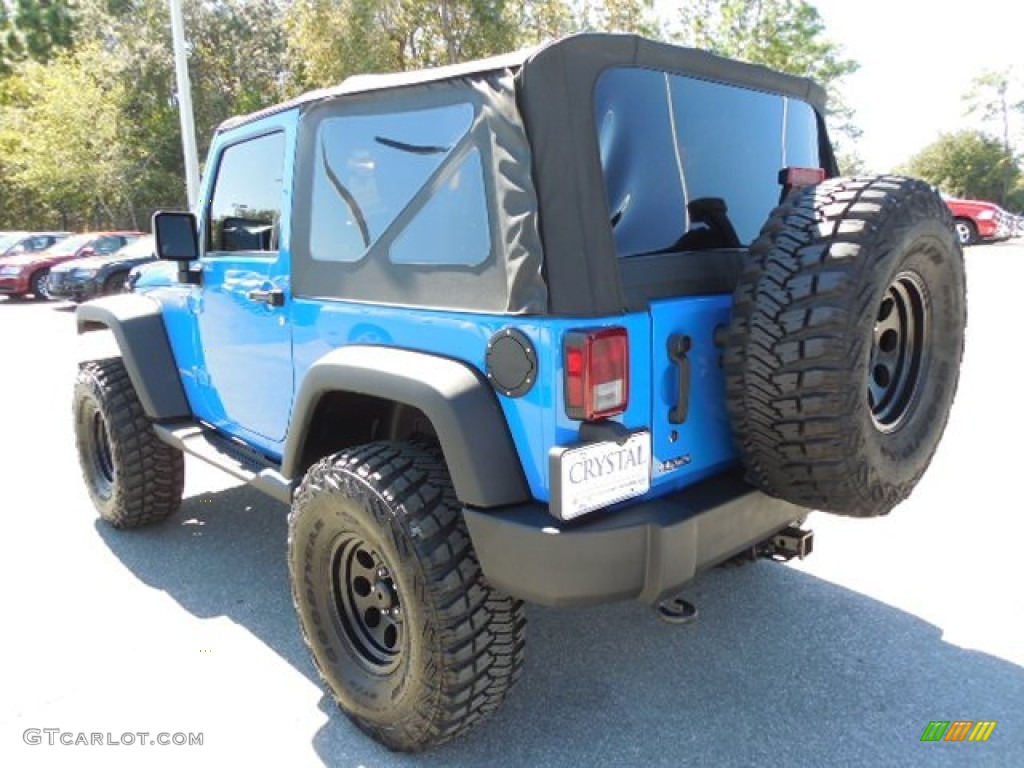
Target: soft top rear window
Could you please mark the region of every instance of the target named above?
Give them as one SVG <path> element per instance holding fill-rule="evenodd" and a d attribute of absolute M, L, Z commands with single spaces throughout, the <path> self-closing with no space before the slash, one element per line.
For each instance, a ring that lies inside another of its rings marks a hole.
<path fill-rule="evenodd" d="M 780 197 L 779 172 L 784 167 L 820 167 L 817 113 L 806 103 L 789 97 L 687 76 L 637 68 L 611 68 L 599 77 L 595 94 L 595 115 L 610 218 L 618 255 L 624 257 L 658 253 L 750 245 Z"/>

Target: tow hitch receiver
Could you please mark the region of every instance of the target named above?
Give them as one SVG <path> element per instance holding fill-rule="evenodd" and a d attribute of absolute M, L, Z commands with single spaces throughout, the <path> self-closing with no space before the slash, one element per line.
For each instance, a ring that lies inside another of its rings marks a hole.
<path fill-rule="evenodd" d="M 761 545 L 763 548 L 760 554 L 778 562 L 785 562 L 795 558 L 803 559 L 813 551 L 813 531 L 805 530 L 795 526 L 789 526 Z"/>
<path fill-rule="evenodd" d="M 766 558 L 778 562 L 786 562 L 794 558 L 803 559 L 813 551 L 813 531 L 806 531 L 795 525 L 790 525 L 773 536 L 738 553 L 720 564 L 719 567 L 736 567 L 751 563 L 760 558 Z"/>
<path fill-rule="evenodd" d="M 803 559 L 813 551 L 813 531 L 802 529 L 795 525 L 790 525 L 769 538 L 752 547 L 748 548 L 720 564 L 720 567 L 737 566 L 752 562 L 759 558 L 767 558 L 777 562 L 786 562 L 794 558 Z M 695 605 L 677 595 L 661 600 L 653 606 L 656 616 L 663 622 L 676 625 L 692 623 L 698 618 L 698 611 Z"/>

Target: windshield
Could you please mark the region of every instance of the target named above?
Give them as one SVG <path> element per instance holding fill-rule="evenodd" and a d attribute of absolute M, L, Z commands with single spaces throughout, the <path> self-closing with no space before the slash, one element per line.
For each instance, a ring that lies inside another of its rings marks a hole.
<path fill-rule="evenodd" d="M 154 237 L 150 235 L 134 240 L 111 255 L 120 258 L 143 258 L 155 255 L 155 250 Z"/>
<path fill-rule="evenodd" d="M 62 256 L 72 254 L 95 239 L 96 236 L 92 234 L 80 234 L 82 235 L 71 236 L 51 247 L 48 251 L 49 255 Z"/>

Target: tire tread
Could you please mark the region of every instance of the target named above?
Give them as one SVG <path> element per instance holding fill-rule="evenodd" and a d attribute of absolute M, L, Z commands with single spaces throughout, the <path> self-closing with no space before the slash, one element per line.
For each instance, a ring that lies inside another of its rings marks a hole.
<path fill-rule="evenodd" d="M 403 533 L 394 537 L 401 551 L 402 541 L 409 542 L 424 578 L 421 594 L 415 597 L 427 607 L 435 631 L 425 680 L 414 708 L 417 717 L 387 725 L 347 713 L 362 730 L 392 749 L 414 752 L 443 743 L 470 728 L 498 709 L 518 680 L 525 655 L 525 610 L 523 602 L 498 593 L 485 582 L 441 454 L 427 446 L 394 443 L 375 443 L 339 452 L 313 465 L 295 495 L 289 530 L 294 533 L 297 518 L 310 500 L 326 492 L 368 498 L 381 526 L 398 525 Z M 293 573 L 293 599 L 301 617 L 298 591 Z M 303 636 L 315 660 L 315 649 L 303 624 Z M 333 684 L 318 661 L 317 667 L 328 688 Z"/>
<path fill-rule="evenodd" d="M 93 496 L 101 515 L 114 527 L 120 529 L 136 528 L 160 522 L 177 512 L 180 506 L 184 483 L 184 457 L 180 451 L 164 443 L 157 437 L 136 393 L 123 362 L 119 357 L 83 362 L 77 375 L 75 401 L 77 426 L 78 418 L 77 411 L 83 397 L 94 398 L 107 423 L 118 476 L 109 505 Z M 79 449 L 83 475 L 90 492 L 92 487 L 81 446 Z M 80 434 L 76 437 L 80 443 L 84 436 Z"/>
<path fill-rule="evenodd" d="M 932 216 L 948 226 L 952 243 L 952 215 L 928 184 L 907 177 L 881 176 L 829 180 L 793 196 L 773 211 L 747 256 L 736 292 L 724 359 L 728 410 L 736 442 L 750 482 L 770 494 L 803 506 L 853 516 L 883 515 L 908 495 L 927 467 L 927 459 L 906 481 L 893 485 L 864 482 L 871 473 L 851 425 L 856 414 L 866 408 L 864 392 L 848 383 L 852 362 L 866 356 L 869 339 L 849 333 L 857 319 L 876 312 L 876 282 L 872 280 L 912 223 Z M 897 206 L 905 207 L 908 216 L 892 216 Z M 957 270 L 963 271 L 962 257 L 956 247 Z"/>

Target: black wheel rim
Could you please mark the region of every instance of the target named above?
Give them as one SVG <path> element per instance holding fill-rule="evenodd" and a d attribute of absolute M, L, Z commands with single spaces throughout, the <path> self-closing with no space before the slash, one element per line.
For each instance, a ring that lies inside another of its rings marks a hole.
<path fill-rule="evenodd" d="M 868 376 L 868 401 L 875 427 L 884 432 L 893 432 L 902 425 L 915 404 L 923 377 L 930 333 L 930 304 L 927 291 L 920 277 L 909 271 L 898 275 L 887 289 L 879 306 L 873 331 L 873 339 Z"/>
<path fill-rule="evenodd" d="M 93 461 L 97 490 L 105 497 L 109 496 L 116 478 L 116 471 L 107 426 L 102 414 L 98 411 L 94 411 L 90 421 L 90 435 L 92 446 Z"/>
<path fill-rule="evenodd" d="M 403 623 L 404 618 L 398 589 L 389 566 L 379 554 L 358 536 L 351 534 L 339 540 L 332 563 L 332 589 L 337 610 L 347 641 L 357 657 L 368 670 L 375 673 L 385 673 L 394 669 L 400 661 Z"/>

